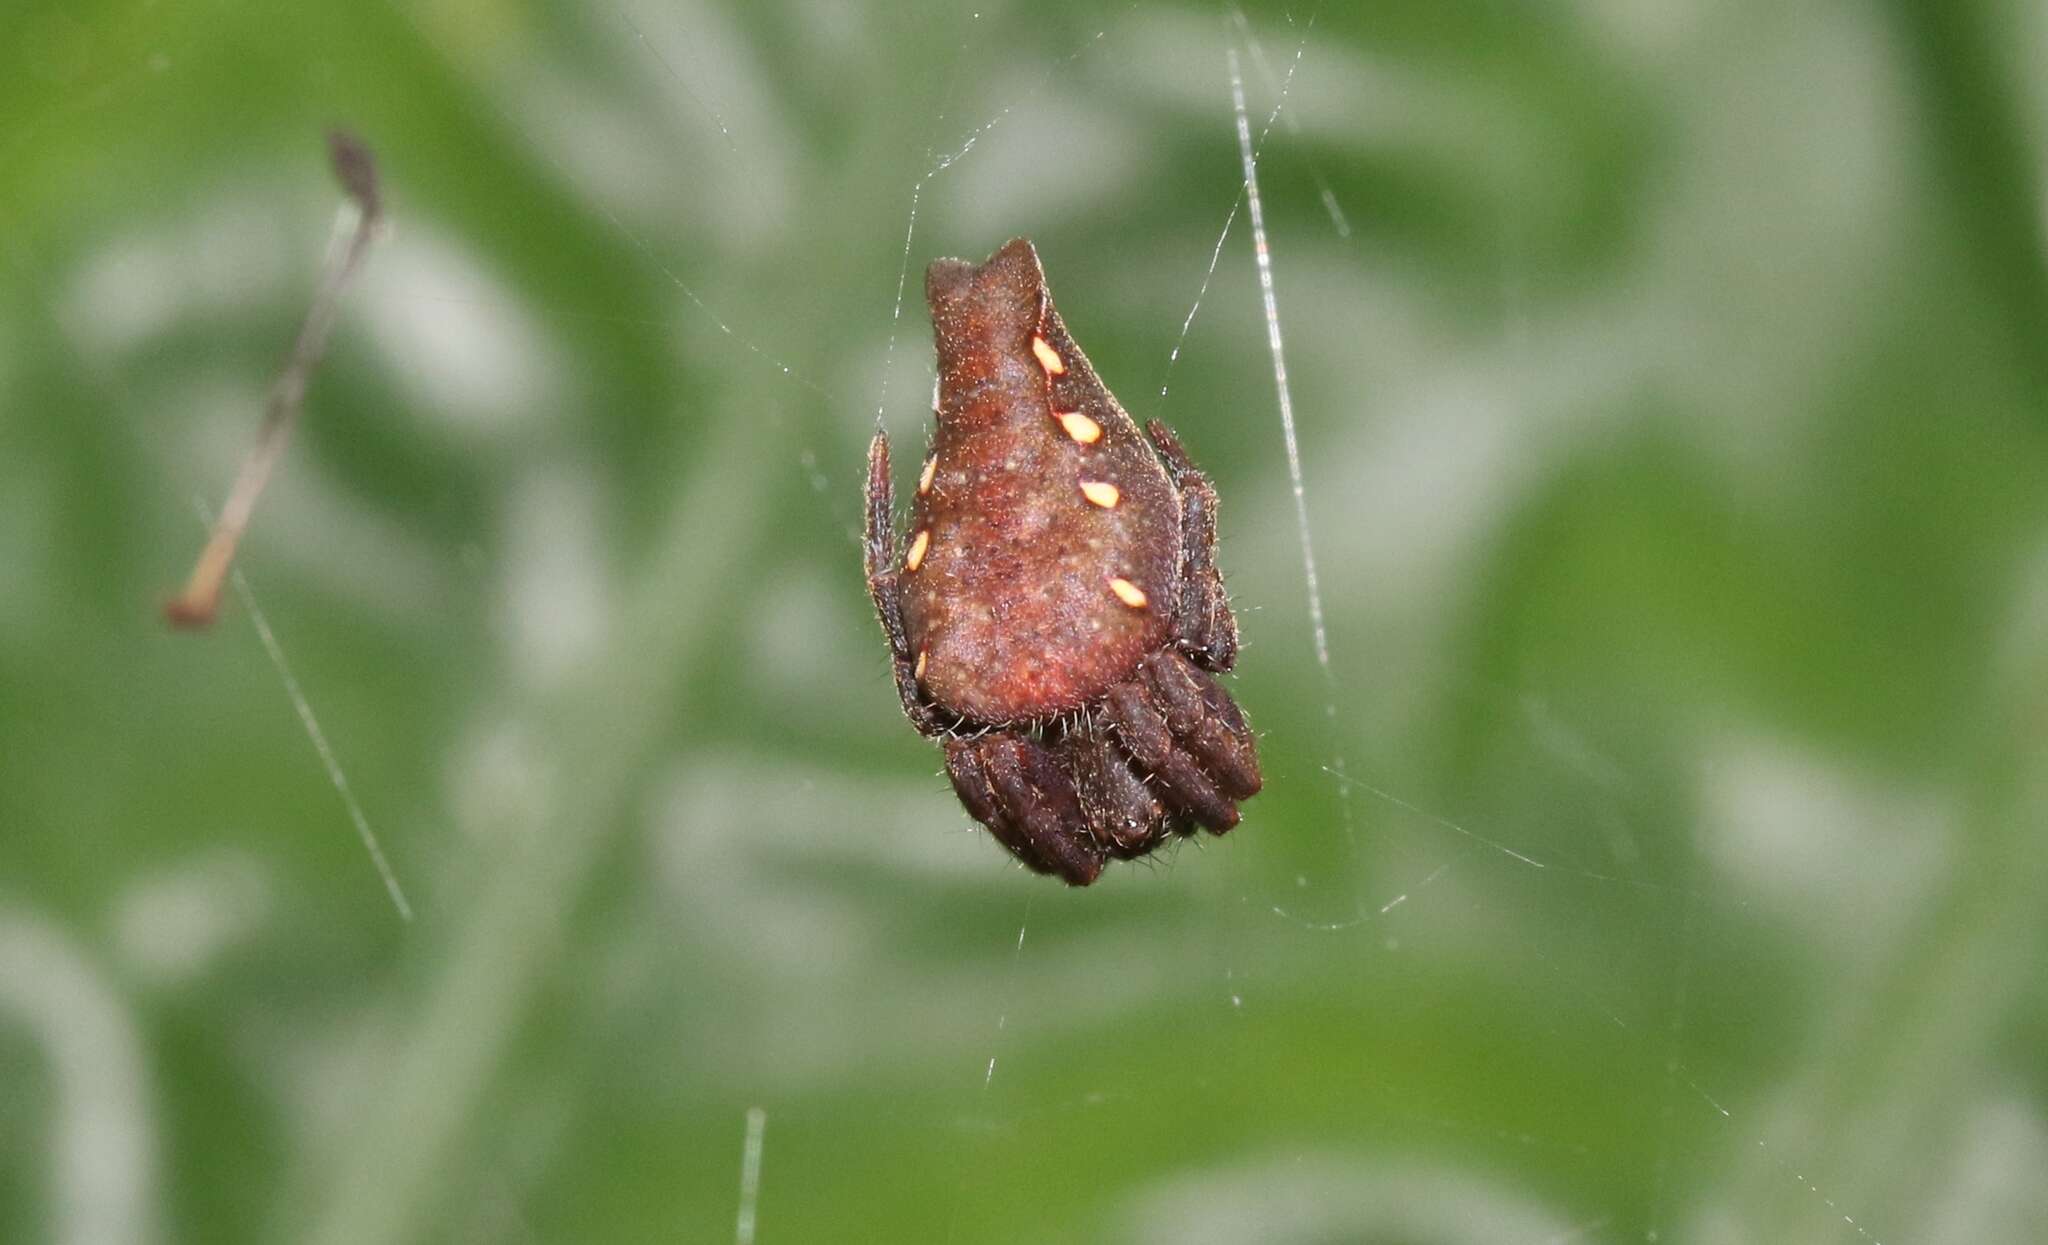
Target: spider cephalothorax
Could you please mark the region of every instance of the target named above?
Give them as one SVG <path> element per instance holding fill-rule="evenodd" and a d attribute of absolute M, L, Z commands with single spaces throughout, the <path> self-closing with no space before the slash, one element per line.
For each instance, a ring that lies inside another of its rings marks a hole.
<path fill-rule="evenodd" d="M 1220 834 L 1238 824 L 1237 805 L 1261 788 L 1253 738 L 1240 710 L 1211 675 L 1232 668 L 1237 631 L 1214 560 L 1216 494 L 1167 427 L 1154 420 L 1142 434 L 1072 341 L 1048 297 L 1039 260 L 1028 239 L 1016 239 L 978 266 L 950 258 L 931 263 L 925 282 L 937 340 L 939 391 L 934 440 L 919 474 L 907 550 L 899 555 L 886 433 L 873 438 L 867 488 L 866 577 L 890 645 L 902 707 L 920 732 L 943 740 L 948 773 L 965 808 L 1027 866 L 1082 886 L 1095 880 L 1108 857 L 1135 857 L 1198 825 Z"/>

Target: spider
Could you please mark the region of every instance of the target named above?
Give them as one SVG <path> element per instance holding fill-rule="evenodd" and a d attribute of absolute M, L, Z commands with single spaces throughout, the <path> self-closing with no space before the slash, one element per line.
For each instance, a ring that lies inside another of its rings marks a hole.
<path fill-rule="evenodd" d="M 966 810 L 1024 865 L 1079 887 L 1095 881 L 1108 858 L 1136 858 L 1199 826 L 1221 835 L 1239 823 L 1238 804 L 1262 787 L 1253 736 L 1242 712 L 1213 677 L 1233 667 L 1239 636 L 1214 559 L 1217 495 L 1165 424 L 1152 420 L 1143 435 L 1076 346 L 1050 301 L 1036 249 L 1019 237 L 978 266 L 959 259 L 936 259 L 926 271 L 926 293 L 937 341 L 936 433 L 918 477 L 908 550 L 899 554 L 887 433 L 878 431 L 870 447 L 866 493 L 865 575 L 888 642 L 903 710 L 918 731 L 943 743 L 947 773 Z"/>

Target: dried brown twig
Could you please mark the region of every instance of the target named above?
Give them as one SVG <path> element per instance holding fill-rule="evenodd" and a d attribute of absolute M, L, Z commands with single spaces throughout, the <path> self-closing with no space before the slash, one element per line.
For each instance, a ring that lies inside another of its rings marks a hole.
<path fill-rule="evenodd" d="M 343 249 L 329 261 L 288 360 L 269 392 L 256 443 L 244 464 L 182 591 L 164 605 L 165 618 L 176 627 L 197 629 L 211 625 L 218 613 L 223 589 L 239 541 L 276 464 L 289 443 L 312 373 L 322 356 L 337 313 L 339 300 L 376 235 L 382 216 L 375 162 L 367 146 L 352 133 L 336 128 L 327 134 L 331 164 L 346 194 L 355 203 L 359 218 Z"/>

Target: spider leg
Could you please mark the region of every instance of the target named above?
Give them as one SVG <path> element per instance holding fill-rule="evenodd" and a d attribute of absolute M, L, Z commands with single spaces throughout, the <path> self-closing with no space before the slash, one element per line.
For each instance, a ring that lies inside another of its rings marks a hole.
<path fill-rule="evenodd" d="M 1193 755 L 1224 795 L 1235 801 L 1247 800 L 1261 789 L 1262 779 L 1257 764 L 1255 739 L 1238 706 L 1213 678 L 1176 653 L 1162 652 L 1147 658 L 1140 666 L 1141 677 L 1179 746 Z"/>
<path fill-rule="evenodd" d="M 1151 701 L 1147 688 L 1136 680 L 1118 685 L 1107 694 L 1105 706 L 1121 743 L 1173 806 L 1213 832 L 1224 833 L 1238 824 L 1239 813 L 1235 803 L 1212 782 L 1192 755 L 1178 746 L 1168 723 Z"/>
<path fill-rule="evenodd" d="M 866 490 L 865 571 L 870 594 L 891 649 L 894 678 L 906 716 L 919 731 L 929 737 L 945 734 L 950 724 L 923 699 L 918 689 L 914 663 L 901 614 L 897 544 L 894 522 L 893 490 L 887 434 L 879 429 L 870 444 Z"/>
<path fill-rule="evenodd" d="M 1046 873 L 1052 870 L 1033 848 L 1029 841 L 1018 833 L 999 803 L 982 756 L 974 741 L 948 740 L 945 746 L 946 767 L 956 793 L 969 813 L 989 830 L 1007 850 L 1035 872 Z"/>
<path fill-rule="evenodd" d="M 1143 855 L 1169 833 L 1167 808 L 1131 767 L 1129 759 L 1108 734 L 1091 723 L 1078 723 L 1063 735 L 1056 751 L 1071 774 L 1089 828 L 1097 843 L 1112 854 L 1126 859 Z"/>
<path fill-rule="evenodd" d="M 998 732 L 972 740 L 948 739 L 945 745 L 947 770 L 962 804 L 1017 858 L 1034 871 L 1055 874 L 1074 887 L 1091 884 L 1101 873 L 1104 857 L 1086 827 L 1085 817 L 1073 784 L 1053 753 L 1034 739 L 1012 732 Z"/>
<path fill-rule="evenodd" d="M 1180 495 L 1182 508 L 1183 554 L 1181 599 L 1177 611 L 1178 640 L 1182 648 L 1205 668 L 1227 673 L 1234 664 L 1238 646 L 1237 628 L 1214 557 L 1217 536 L 1216 519 L 1218 500 L 1214 486 L 1189 458 L 1174 432 L 1157 419 L 1148 422 L 1147 432 L 1164 461 Z"/>

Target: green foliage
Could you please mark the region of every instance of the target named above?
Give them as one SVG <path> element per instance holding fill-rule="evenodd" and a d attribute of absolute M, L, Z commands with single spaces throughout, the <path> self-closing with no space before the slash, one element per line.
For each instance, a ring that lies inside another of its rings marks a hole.
<path fill-rule="evenodd" d="M 731 1240 L 748 1109 L 764 1110 L 759 1240 L 2036 1241 L 2048 1236 L 2044 957 L 2048 950 L 2048 366 L 2041 151 L 2048 151 L 2047 20 L 2019 5 L 1340 4 L 1230 12 L 1161 4 L 861 5 L 32 3 L 0 15 L 0 1113 L 0 1238 L 104 1241 Z M 1071 327 L 1134 414 L 1169 418 L 1223 491 L 1224 558 L 1248 642 L 1234 690 L 1260 727 L 1270 783 L 1238 830 L 1072 893 L 1020 872 L 967 821 L 896 706 L 857 564 L 862 449 L 877 420 L 918 445 L 931 375 L 917 276 L 934 255 L 979 256 L 1031 234 Z M 379 152 L 391 211 L 239 566 L 417 916 L 399 919 L 242 598 L 211 634 L 170 635 L 155 612 L 197 551 L 309 297 L 337 203 L 319 135 L 344 121 Z M 1331 659 L 1319 664 L 1245 213 L 1208 263 L 1241 184 L 1225 52 L 1237 46 L 1262 137 L 1261 173 Z"/>

